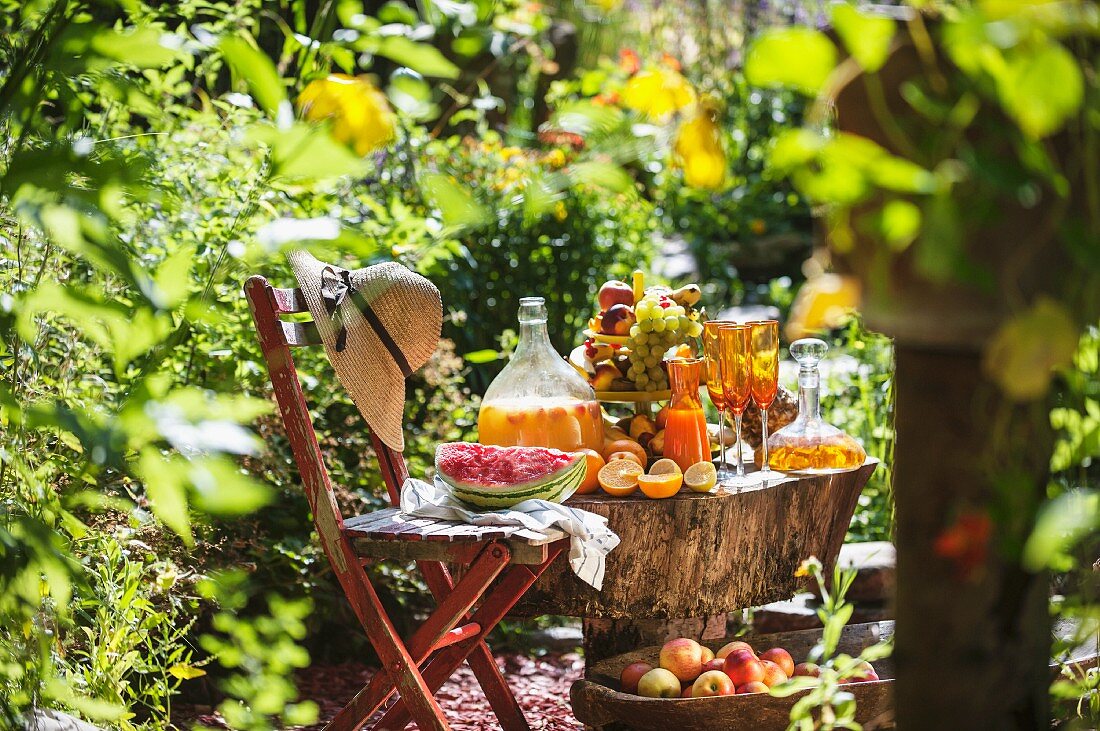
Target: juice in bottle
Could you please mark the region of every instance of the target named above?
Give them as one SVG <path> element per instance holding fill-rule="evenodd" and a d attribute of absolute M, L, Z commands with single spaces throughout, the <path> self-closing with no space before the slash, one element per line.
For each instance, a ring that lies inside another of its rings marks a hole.
<path fill-rule="evenodd" d="M 673 460 L 685 471 L 694 464 L 710 460 L 710 448 L 705 418 L 699 393 L 700 379 L 703 372 L 704 358 L 680 358 L 667 361 L 672 395 L 665 430 L 664 456 Z"/>
<path fill-rule="evenodd" d="M 478 422 L 480 443 L 502 446 L 538 446 L 570 451 L 587 448 L 599 451 L 603 443 L 602 414 L 593 390 L 583 377 L 554 350 L 547 331 L 547 316 L 544 300 L 538 297 L 525 297 L 520 300 L 519 318 L 520 326 L 519 342 L 509 362 L 488 388 L 482 402 Z"/>
<path fill-rule="evenodd" d="M 567 451 L 574 451 L 584 448 L 599 450 L 603 443 L 600 406 L 597 402 L 566 398 L 517 397 L 497 399 L 484 405 L 479 414 L 478 426 L 480 443 L 504 446 L 542 446 Z"/>

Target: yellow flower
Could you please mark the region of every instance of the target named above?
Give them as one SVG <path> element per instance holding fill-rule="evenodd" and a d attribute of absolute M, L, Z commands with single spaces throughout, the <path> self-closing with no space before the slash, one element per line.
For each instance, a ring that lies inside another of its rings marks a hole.
<path fill-rule="evenodd" d="M 655 120 L 660 120 L 692 104 L 695 99 L 695 93 L 689 82 L 678 72 L 670 68 L 662 67 L 640 72 L 629 79 L 622 91 L 622 102 L 626 107 L 643 113 Z"/>
<path fill-rule="evenodd" d="M 601 9 L 605 13 L 610 13 L 620 8 L 624 0 L 593 0 L 595 5 Z"/>
<path fill-rule="evenodd" d="M 713 110 L 703 105 L 694 117 L 680 126 L 675 145 L 675 151 L 683 168 L 685 183 L 690 187 L 713 190 L 720 189 L 725 181 L 727 166 L 726 156 L 722 148 Z"/>
<path fill-rule="evenodd" d="M 785 333 L 790 340 L 806 337 L 813 333 L 840 325 L 845 316 L 860 306 L 861 290 L 859 282 L 853 277 L 827 273 L 809 278 L 799 291 L 792 306 Z"/>
<path fill-rule="evenodd" d="M 559 221 L 563 221 L 568 217 L 568 212 L 566 206 L 562 200 L 557 201 L 555 206 L 554 211 L 555 218 Z"/>
<path fill-rule="evenodd" d="M 567 162 L 566 157 L 563 151 L 559 149 L 554 149 L 547 153 L 544 160 L 551 168 L 558 169 L 564 166 Z"/>
<path fill-rule="evenodd" d="M 384 145 L 393 138 L 395 126 L 394 116 L 384 95 L 365 77 L 354 77 L 343 74 L 332 74 L 325 78 L 310 82 L 298 97 L 297 103 L 305 118 L 311 121 L 332 120 L 332 136 L 355 149 L 357 154 L 364 155 Z"/>
<path fill-rule="evenodd" d="M 1005 393 L 1011 400 L 1020 402 L 1038 399 L 1046 394 L 1056 369 L 1070 365 L 1078 346 L 1079 330 L 1072 316 L 1061 303 L 1046 297 L 1039 297 L 1028 310 L 1017 314 L 1002 324 L 986 346 L 983 362 L 985 372 Z"/>

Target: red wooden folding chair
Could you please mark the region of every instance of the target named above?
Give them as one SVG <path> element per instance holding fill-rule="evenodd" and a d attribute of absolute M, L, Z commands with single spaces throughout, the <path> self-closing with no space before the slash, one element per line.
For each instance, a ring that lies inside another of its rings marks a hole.
<path fill-rule="evenodd" d="M 375 435 L 371 436 L 392 508 L 345 520 L 336 502 L 289 348 L 322 344 L 314 323 L 286 322 L 279 316 L 309 311 L 299 290 L 274 288 L 261 276 L 252 276 L 245 287 L 282 418 L 325 554 L 383 666 L 333 720 L 328 729 L 360 729 L 396 692 L 400 696 L 384 712 L 373 728 L 401 729 L 414 719 L 421 730 L 450 728 L 433 694 L 466 660 L 469 664 L 505 731 L 530 728 L 484 639 L 569 542 L 561 531 L 550 536 L 527 531 L 505 537 L 501 530 L 427 519 L 403 520 L 398 517 L 399 491 L 408 473 L 401 454 L 385 446 Z M 364 563 L 378 559 L 414 560 L 437 604 L 435 611 L 406 639 L 399 637 L 364 569 Z M 446 563 L 468 567 L 456 585 Z"/>

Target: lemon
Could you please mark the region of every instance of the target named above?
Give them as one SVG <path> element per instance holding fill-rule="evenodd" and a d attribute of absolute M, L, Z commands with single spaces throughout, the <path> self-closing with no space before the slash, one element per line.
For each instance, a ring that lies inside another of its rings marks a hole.
<path fill-rule="evenodd" d="M 703 493 L 708 492 L 713 489 L 717 482 L 717 474 L 715 466 L 710 462 L 700 462 L 691 466 L 684 474 L 684 482 L 692 491 Z"/>
<path fill-rule="evenodd" d="M 676 462 L 667 458 L 663 458 L 656 461 L 649 470 L 650 475 L 682 474 L 682 471 Z"/>

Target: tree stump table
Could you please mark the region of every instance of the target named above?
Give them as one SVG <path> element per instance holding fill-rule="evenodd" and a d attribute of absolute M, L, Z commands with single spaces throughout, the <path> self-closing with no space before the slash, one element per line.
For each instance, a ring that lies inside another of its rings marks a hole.
<path fill-rule="evenodd" d="M 566 504 L 605 516 L 622 543 L 608 555 L 603 588 L 600 592 L 575 577 L 564 555 L 551 565 L 515 608 L 515 614 L 572 616 L 584 618 L 586 665 L 655 642 L 655 629 L 691 617 L 700 628 L 711 618 L 730 611 L 791 597 L 804 582 L 793 574 L 802 560 L 815 555 L 828 568 L 836 561 L 861 491 L 879 462 L 869 458 L 862 467 L 852 471 L 818 476 L 784 475 L 734 491 L 725 487 L 704 495 L 684 490 L 669 499 L 655 500 L 638 495 L 622 498 L 601 493 L 571 497 Z M 725 635 L 725 621 L 710 634 Z"/>

